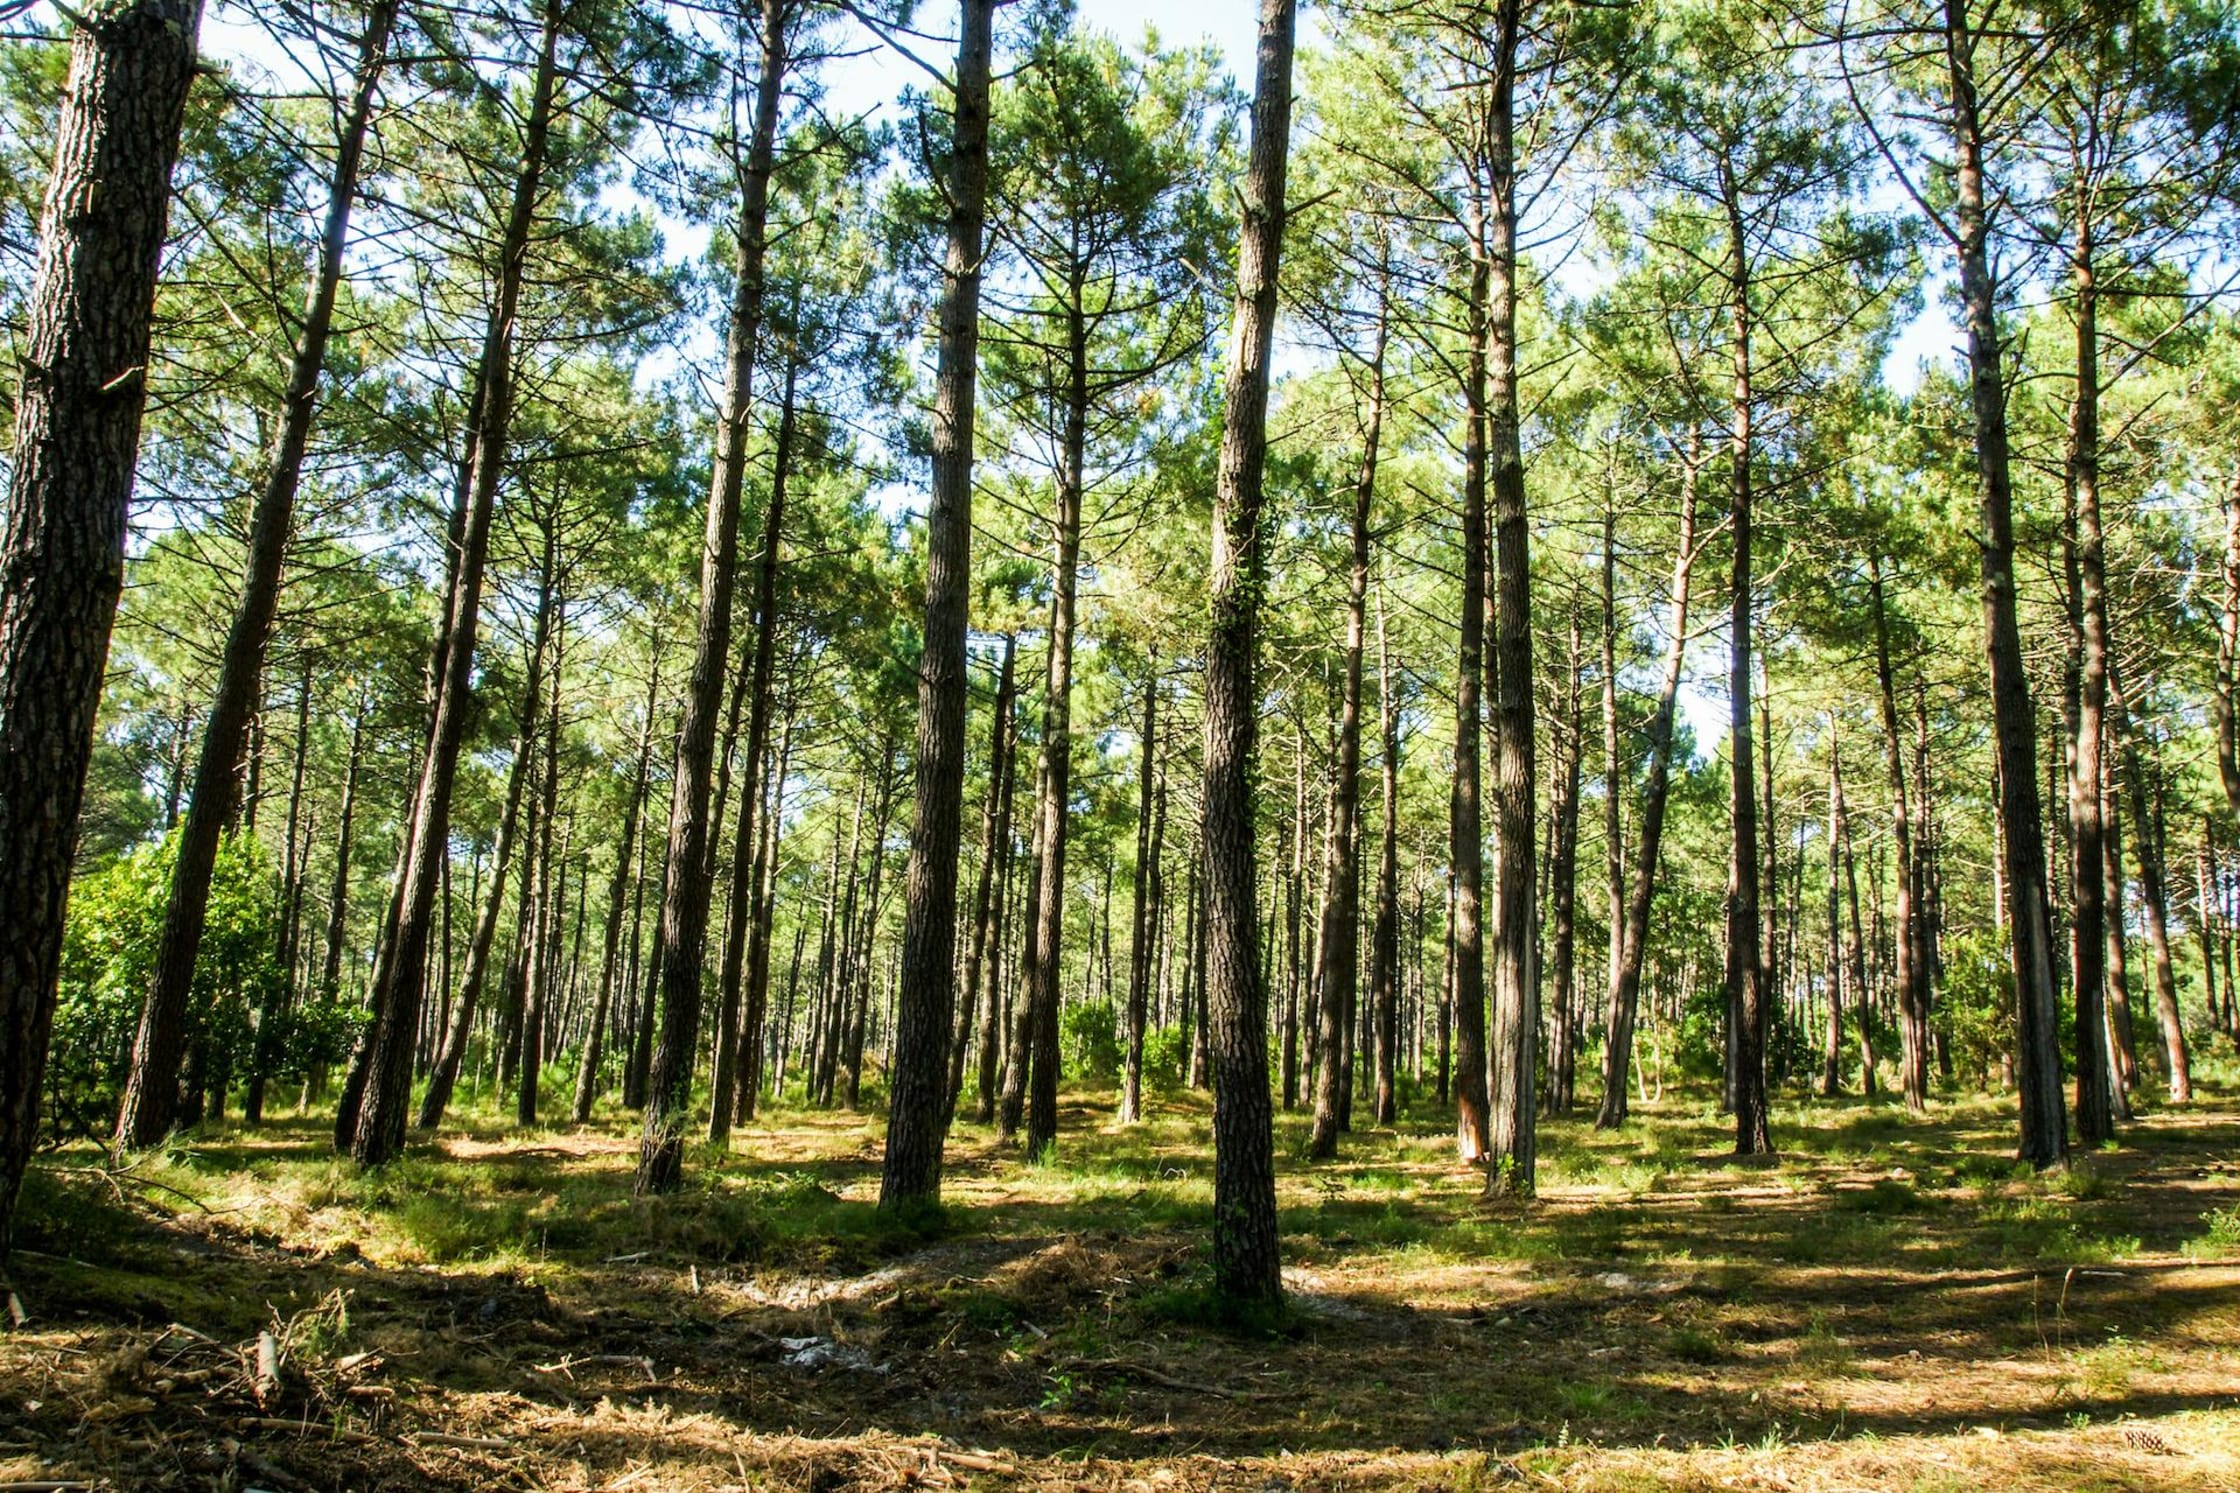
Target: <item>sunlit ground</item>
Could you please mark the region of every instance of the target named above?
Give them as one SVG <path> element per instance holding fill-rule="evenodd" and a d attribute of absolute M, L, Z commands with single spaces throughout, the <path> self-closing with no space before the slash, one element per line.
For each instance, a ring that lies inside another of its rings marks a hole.
<path fill-rule="evenodd" d="M 1027 1168 L 978 1125 L 958 1129 L 940 1217 L 899 1225 L 875 1214 L 879 1119 L 781 1108 L 740 1133 L 727 1154 L 695 1153 L 682 1197 L 634 1200 L 630 1118 L 522 1133 L 483 1113 L 372 1177 L 331 1158 L 319 1118 L 202 1132 L 116 1176 L 86 1147 L 47 1157 L 29 1186 L 13 1277 L 29 1325 L 0 1339 L 0 1481 L 80 1479 L 100 1487 L 666 1489 L 1041 1485 L 1100 1488 L 1466 1487 L 1869 1489 L 2233 1489 L 2240 1486 L 2240 1096 L 2213 1066 L 2195 1105 L 2145 1115 L 2114 1149 L 2044 1178 L 2014 1169 L 2008 1105 L 1942 1097 L 1925 1121 L 1886 1105 L 1781 1103 L 1775 1162 L 1735 1163 L 1723 1123 L 1697 1099 L 1670 1093 L 1617 1135 L 1572 1118 L 1545 1126 L 1539 1203 L 1488 1207 L 1429 1107 L 1397 1128 L 1350 1135 L 1335 1163 L 1305 1163 L 1303 1117 L 1278 1121 L 1289 1315 L 1248 1324 L 1224 1322 L 1203 1290 L 1210 1193 L 1210 1112 L 1202 1095 L 1162 1094 L 1149 1123 L 1121 1130 L 1109 1091 L 1068 1091 L 1058 1163 Z"/>

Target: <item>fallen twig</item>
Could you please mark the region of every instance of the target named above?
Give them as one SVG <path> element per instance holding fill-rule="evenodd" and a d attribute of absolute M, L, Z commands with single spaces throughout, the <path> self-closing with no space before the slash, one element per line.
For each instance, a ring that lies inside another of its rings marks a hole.
<path fill-rule="evenodd" d="M 1142 1364 L 1122 1359 L 1091 1359 L 1072 1358 L 1062 1361 L 1061 1367 L 1103 1370 L 1131 1374 L 1162 1386 L 1187 1393 L 1211 1395 L 1219 1398 L 1250 1401 L 1269 1401 L 1290 1398 L 1285 1392 L 1237 1389 L 1182 1379 Z"/>
<path fill-rule="evenodd" d="M 534 1372 L 549 1374 L 560 1374 L 573 1379 L 573 1370 L 577 1368 L 605 1366 L 635 1366 L 640 1368 L 649 1382 L 659 1378 L 649 1355 L 603 1354 L 579 1358 L 565 1357 L 554 1363 L 532 1365 Z"/>
<path fill-rule="evenodd" d="M 272 1331 L 266 1330 L 259 1333 L 256 1346 L 256 1365 L 253 1386 L 255 1397 L 261 1408 L 276 1398 L 280 1387 L 280 1363 L 278 1342 Z"/>
<path fill-rule="evenodd" d="M 417 1445 L 469 1450 L 511 1450 L 514 1444 L 505 1438 L 458 1435 L 448 1433 L 423 1431 L 411 1433 L 405 1438 Z"/>
<path fill-rule="evenodd" d="M 265 1430 L 303 1435 L 320 1435 L 354 1444 L 371 1444 L 377 1441 L 377 1437 L 365 1432 L 328 1423 L 292 1420 L 275 1417 L 236 1417 L 232 1423 L 239 1428 Z"/>

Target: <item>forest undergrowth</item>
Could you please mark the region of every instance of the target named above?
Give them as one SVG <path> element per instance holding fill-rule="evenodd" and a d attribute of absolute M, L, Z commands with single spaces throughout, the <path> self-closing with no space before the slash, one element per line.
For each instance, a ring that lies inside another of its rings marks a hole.
<path fill-rule="evenodd" d="M 1279 1318 L 1223 1320 L 1204 1287 L 1210 1109 L 1201 1095 L 1166 1094 L 1142 1126 L 1114 1126 L 1111 1094 L 1068 1089 L 1057 1161 L 1029 1167 L 981 1126 L 958 1126 L 940 1210 L 904 1223 L 877 1211 L 879 1114 L 777 1109 L 726 1152 L 703 1151 L 680 1197 L 634 1199 L 635 1129 L 617 1112 L 583 1129 L 513 1130 L 471 1105 L 459 1129 L 365 1175 L 332 1157 L 317 1118 L 201 1129 L 117 1172 L 90 1149 L 54 1152 L 32 1171 L 13 1268 L 18 1330 L 0 1338 L 0 1486 L 69 1488 L 682 1490 L 1003 1487 L 1287 1490 L 1312 1488 L 2229 1489 L 2240 1485 L 2240 1091 L 2212 1072 L 2192 1106 L 2143 1115 L 2119 1146 L 2042 1177 L 2008 1162 L 2010 1120 L 1997 1099 L 1940 1102 L 1927 1120 L 1859 1102 L 1777 1104 L 1777 1158 L 1738 1161 L 1707 1097 L 1670 1092 L 1622 1133 L 1552 1121 L 1538 1203 L 1489 1206 L 1429 1104 L 1311 1164 L 1303 1116 L 1278 1120 L 1287 1311 Z"/>

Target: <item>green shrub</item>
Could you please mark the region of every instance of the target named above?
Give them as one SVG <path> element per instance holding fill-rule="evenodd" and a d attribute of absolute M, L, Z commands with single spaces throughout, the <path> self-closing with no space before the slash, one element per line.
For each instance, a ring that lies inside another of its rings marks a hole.
<path fill-rule="evenodd" d="M 1060 1018 L 1063 1071 L 1069 1077 L 1088 1083 L 1110 1083 L 1118 1078 L 1122 1059 L 1115 1008 L 1110 1001 L 1089 1001 L 1065 1008 Z"/>
<path fill-rule="evenodd" d="M 113 1121 L 128 1069 L 130 1050 L 161 936 L 176 851 L 176 836 L 146 844 L 77 879 L 72 888 L 65 930 L 46 1096 L 52 1125 L 61 1136 L 102 1136 Z M 190 997 L 187 1048 L 215 1082 L 246 1077 L 256 1037 L 253 1013 L 273 1008 L 284 977 L 277 951 L 282 902 L 279 877 L 254 835 L 232 834 L 222 840 L 213 873 L 208 912 Z M 328 1012 L 307 1013 L 305 1031 L 335 1026 Z M 339 1056 L 346 1033 L 335 1029 L 322 1038 L 326 1050 Z M 299 1057 L 283 1042 L 267 1051 Z"/>

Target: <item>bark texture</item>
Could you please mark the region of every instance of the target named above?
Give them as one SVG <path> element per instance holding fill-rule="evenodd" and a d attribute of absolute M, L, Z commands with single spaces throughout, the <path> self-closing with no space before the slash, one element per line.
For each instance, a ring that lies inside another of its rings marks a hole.
<path fill-rule="evenodd" d="M 950 217 L 943 282 L 934 419 L 933 489 L 928 518 L 924 649 L 920 670 L 916 781 L 909 855 L 892 1094 L 881 1190 L 883 1208 L 937 1199 L 950 1091 L 947 1077 L 955 992 L 956 883 L 965 763 L 967 605 L 970 586 L 971 470 L 976 390 L 980 279 L 987 179 L 993 0 L 968 0 L 962 5 L 948 186 Z"/>
<path fill-rule="evenodd" d="M 1264 559 L 1261 540 L 1267 409 L 1285 208 L 1297 0 L 1262 0 L 1248 168 L 1241 204 L 1243 227 L 1224 386 L 1223 427 L 1212 525 L 1206 674 L 1203 832 L 1206 893 L 1207 1008 L 1215 1154 L 1213 1248 L 1215 1290 L 1232 1303 L 1275 1303 L 1282 1293 L 1264 999 L 1258 945 L 1254 800 L 1258 705 L 1256 671 Z"/>
<path fill-rule="evenodd" d="M 15 1202 L 36 1134 L 38 1098 L 55 1012 L 64 912 L 107 649 L 123 577 L 125 537 L 144 402 L 154 291 L 201 12 L 199 0 L 94 0 L 73 33 L 24 333 L 9 487 L 0 539 L 0 866 L 0 924 L 8 930 L 0 949 L 0 1258 L 11 1236 Z"/>

